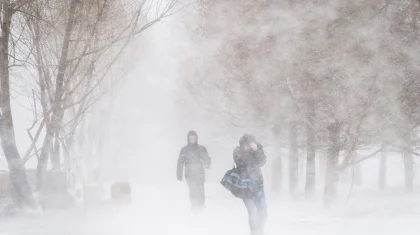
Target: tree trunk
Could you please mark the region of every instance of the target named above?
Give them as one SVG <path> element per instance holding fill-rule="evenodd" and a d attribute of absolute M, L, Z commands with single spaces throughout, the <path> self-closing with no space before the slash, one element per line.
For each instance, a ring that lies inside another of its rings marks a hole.
<path fill-rule="evenodd" d="M 33 43 L 35 46 L 35 56 L 37 64 L 38 77 L 40 86 L 41 104 L 43 111 L 43 116 L 45 124 L 46 130 L 37 166 L 36 185 L 36 191 L 40 190 L 42 185 L 44 175 L 46 171 L 50 152 L 50 148 L 49 143 L 50 143 L 51 135 L 50 121 L 47 104 L 48 102 L 48 93 L 46 85 L 46 79 L 50 79 L 47 73 L 47 70 L 43 70 L 42 53 L 40 44 L 41 38 L 40 33 L 39 20 L 41 17 L 39 14 L 39 7 L 37 6 L 36 16 L 38 16 L 33 20 L 28 18 L 28 25 L 33 27 L 35 37 L 33 39 Z"/>
<path fill-rule="evenodd" d="M 70 4 L 68 20 L 67 21 L 65 33 L 61 50 L 60 59 L 58 66 L 58 70 L 56 80 L 56 90 L 54 99 L 55 103 L 53 108 L 55 115 L 58 120 L 59 116 L 59 111 L 63 103 L 64 89 L 64 78 L 68 63 L 68 55 L 70 44 L 71 34 L 73 30 L 75 19 L 76 6 L 80 0 L 72 0 Z"/>
<path fill-rule="evenodd" d="M 274 159 L 272 167 L 272 191 L 275 193 L 279 193 L 281 189 L 282 179 L 282 164 L 281 157 L 278 157 Z"/>
<path fill-rule="evenodd" d="M 381 190 L 385 190 L 386 188 L 386 160 L 387 154 L 385 149 L 384 148 L 381 152 L 380 162 L 379 179 L 379 189 Z"/>
<path fill-rule="evenodd" d="M 46 127 L 46 132 L 42 146 L 39 160 L 38 161 L 37 170 L 36 189 L 37 191 L 41 190 L 43 186 L 44 176 L 45 176 L 48 164 L 48 160 L 51 152 L 51 144 L 53 136 L 53 132 L 52 132 L 49 124 L 47 124 Z"/>
<path fill-rule="evenodd" d="M 53 170 L 60 170 L 60 147 L 59 134 L 62 128 L 62 122 L 64 115 L 63 105 L 64 105 L 65 82 L 64 83 L 65 73 L 67 68 L 68 62 L 67 63 L 70 44 L 71 35 L 74 26 L 75 18 L 76 7 L 79 1 L 80 0 L 72 0 L 70 4 L 69 13 L 62 47 L 56 80 L 56 87 L 53 106 L 52 121 L 52 130 L 55 136 L 55 141 L 51 158 Z"/>
<path fill-rule="evenodd" d="M 28 182 L 24 165 L 17 149 L 14 130 L 14 126 L 11 108 L 10 97 L 9 65 L 9 42 L 11 23 L 13 12 L 9 1 L 8 0 L 0 2 L 2 19 L 1 26 L 0 51 L 0 77 L 1 81 L 0 100 L 1 117 L 0 122 L 0 129 L 1 145 L 8 164 L 11 184 L 12 198 L 15 205 L 20 208 L 25 207 L 29 207 L 34 208 L 36 205 L 29 182 Z"/>
<path fill-rule="evenodd" d="M 354 182 L 353 182 L 355 186 L 361 186 L 362 182 L 362 166 L 359 162 L 359 164 L 353 164 L 352 167 L 352 175 Z M 353 152 L 352 157 L 355 161 L 359 160 L 357 156 L 358 155 L 354 153 L 356 152 Z"/>
<path fill-rule="evenodd" d="M 83 125 L 79 126 L 80 121 L 84 104 L 84 100 L 83 100 L 80 107 L 78 112 L 74 111 L 75 119 L 70 127 L 70 129 L 69 133 L 65 139 L 65 141 L 63 145 L 64 154 L 65 158 L 65 167 L 68 177 L 68 183 L 70 188 L 73 189 L 75 185 L 75 183 L 74 172 L 78 161 L 74 155 L 78 152 L 74 149 L 78 146 L 74 146 L 76 133 L 79 127 L 79 132 L 83 133 Z M 73 155 L 73 160 L 72 158 Z"/>
<path fill-rule="evenodd" d="M 404 151 L 403 156 L 404 160 L 405 178 L 405 182 L 406 192 L 410 192 L 409 193 L 413 192 L 413 181 L 414 177 L 413 170 L 413 161 L 412 154 L 406 151 Z"/>
<path fill-rule="evenodd" d="M 60 132 L 56 131 L 54 137 L 54 144 L 52 148 L 50 149 L 52 150 L 51 155 L 51 162 L 52 170 L 55 171 L 60 171 L 61 169 L 61 165 L 60 144 L 60 138 L 59 133 Z"/>
<path fill-rule="evenodd" d="M 297 192 L 298 184 L 298 153 L 297 132 L 297 124 L 296 122 L 292 122 L 290 126 L 289 137 L 289 142 L 290 146 L 289 153 L 289 190 L 292 196 L 296 196 Z"/>
<path fill-rule="evenodd" d="M 333 123 L 329 124 L 328 128 L 329 136 L 329 146 L 327 162 L 326 171 L 325 185 L 324 194 L 324 206 L 329 207 L 336 198 L 337 190 L 337 165 L 339 157 L 339 125 L 338 121 Z"/>
<path fill-rule="evenodd" d="M 64 80 L 65 72 L 67 68 L 68 55 L 70 43 L 70 37 L 74 27 L 76 7 L 80 0 L 72 0 L 70 3 L 69 13 L 62 45 L 60 58 L 58 66 L 58 70 L 56 80 L 56 86 L 54 100 L 52 104 L 52 109 L 51 120 L 49 125 L 47 125 L 47 130 L 42 147 L 40 159 L 38 163 L 37 172 L 37 190 L 41 190 L 43 186 L 43 176 L 46 172 L 48 159 L 48 154 L 51 153 L 52 143 L 55 133 L 59 133 L 61 129 L 61 123 L 62 119 L 60 115 L 63 107 L 64 85 Z M 57 162 L 56 155 L 53 161 Z"/>
<path fill-rule="evenodd" d="M 411 152 L 404 150 L 402 152 L 404 164 L 405 176 L 405 184 L 406 192 L 410 192 L 409 193 L 413 192 L 414 176 L 414 171 L 413 166 L 414 164 L 412 154 Z M 408 133 L 404 138 L 404 144 L 406 149 L 411 150 L 412 148 L 412 143 L 411 138 Z"/>
<path fill-rule="evenodd" d="M 73 148 L 74 138 L 74 132 L 72 132 L 65 140 L 65 146 L 63 143 L 63 147 L 65 159 L 65 169 L 67 173 L 68 178 L 68 182 L 69 188 L 74 189 L 75 183 L 75 181 L 73 177 L 74 169 L 72 166 L 73 166 L 73 159 L 70 157 L 75 154 L 73 153 L 75 152 Z"/>
<path fill-rule="evenodd" d="M 307 114 L 309 124 L 306 125 L 307 143 L 307 152 L 306 175 L 306 181 L 305 192 L 307 197 L 310 197 L 314 195 L 315 189 L 316 176 L 315 157 L 316 152 L 315 148 L 315 133 L 314 126 L 315 107 L 313 102 L 312 100 L 308 102 L 308 116 Z"/>
<path fill-rule="evenodd" d="M 362 168 L 361 164 L 360 164 L 353 165 L 354 169 L 353 168 L 354 173 L 353 171 L 354 177 L 353 175 L 354 179 L 354 185 L 359 186 L 362 184 Z"/>

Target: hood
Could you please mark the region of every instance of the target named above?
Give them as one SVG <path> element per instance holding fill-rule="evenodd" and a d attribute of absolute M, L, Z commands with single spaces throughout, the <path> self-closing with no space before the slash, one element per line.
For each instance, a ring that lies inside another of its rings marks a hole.
<path fill-rule="evenodd" d="M 256 139 L 253 135 L 245 133 L 242 137 L 241 137 L 239 142 L 240 146 L 243 146 L 252 142 L 255 142 L 256 144 Z"/>
<path fill-rule="evenodd" d="M 190 144 L 189 139 L 188 137 L 191 136 L 196 136 L 197 138 L 197 145 L 198 143 L 198 136 L 196 132 L 197 131 L 191 130 L 188 132 L 187 139 L 188 144 Z"/>

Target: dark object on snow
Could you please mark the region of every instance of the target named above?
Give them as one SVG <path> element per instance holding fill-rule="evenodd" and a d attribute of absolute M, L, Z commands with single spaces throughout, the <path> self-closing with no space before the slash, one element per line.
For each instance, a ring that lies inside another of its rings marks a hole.
<path fill-rule="evenodd" d="M 116 182 L 111 185 L 111 198 L 112 200 L 124 203 L 131 203 L 131 185 L 127 182 Z"/>

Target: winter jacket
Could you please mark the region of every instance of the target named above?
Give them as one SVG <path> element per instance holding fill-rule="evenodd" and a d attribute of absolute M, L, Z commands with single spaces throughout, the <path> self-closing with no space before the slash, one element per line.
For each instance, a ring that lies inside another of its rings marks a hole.
<path fill-rule="evenodd" d="M 258 147 L 256 151 L 252 150 L 248 151 L 244 151 L 242 139 L 241 138 L 241 145 L 235 148 L 233 152 L 233 158 L 239 173 L 242 177 L 249 178 L 254 180 L 261 186 L 263 186 L 264 181 L 261 169 L 261 167 L 265 165 L 266 161 L 266 156 L 263 149 L 262 145 L 256 142 Z"/>
<path fill-rule="evenodd" d="M 188 181 L 205 181 L 205 176 L 204 169 L 209 168 L 211 164 L 211 160 L 207 151 L 205 147 L 197 144 L 189 144 L 182 148 L 178 159 L 177 170 L 177 176 L 178 180 L 182 180 L 185 167 L 185 179 Z"/>

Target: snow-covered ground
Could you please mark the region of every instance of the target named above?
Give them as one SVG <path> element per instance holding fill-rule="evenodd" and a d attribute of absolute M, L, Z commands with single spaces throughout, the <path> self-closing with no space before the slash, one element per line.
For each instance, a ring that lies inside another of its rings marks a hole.
<path fill-rule="evenodd" d="M 160 185 L 151 186 L 137 185 L 134 190 L 133 205 L 126 207 L 111 206 L 93 209 L 77 209 L 58 211 L 47 211 L 41 216 L 28 216 L 17 219 L 8 219 L 0 222 L 0 234 L 15 235 L 46 235 L 113 234 L 117 235 L 146 234 L 164 235 L 169 234 L 197 235 L 216 234 L 220 235 L 227 234 L 243 235 L 248 234 L 247 216 L 245 209 L 240 200 L 233 197 L 217 184 L 207 186 L 208 197 L 205 210 L 202 214 L 196 215 L 192 214 L 189 209 L 186 186 L 179 183 L 169 187 Z M 269 213 L 269 220 L 267 226 L 267 235 L 276 234 L 298 235 L 305 234 L 340 235 L 350 234 L 355 235 L 396 235 L 419 234 L 420 206 L 420 194 L 406 195 L 399 189 L 394 191 L 369 193 L 356 190 L 351 199 L 347 204 L 342 200 L 331 210 L 323 210 L 319 200 L 308 202 L 303 200 L 293 201 L 284 196 L 274 200 L 272 195 L 268 193 Z"/>

